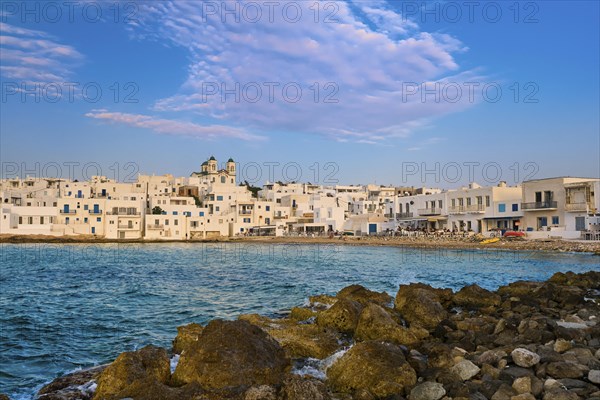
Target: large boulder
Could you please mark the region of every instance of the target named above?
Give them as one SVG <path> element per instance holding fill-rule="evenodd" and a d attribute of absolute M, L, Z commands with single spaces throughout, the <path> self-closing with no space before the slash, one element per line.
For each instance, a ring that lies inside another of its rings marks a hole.
<path fill-rule="evenodd" d="M 417 324 L 428 329 L 433 329 L 442 321 L 448 317 L 448 314 L 440 302 L 439 295 L 432 290 L 426 289 L 421 285 L 412 284 L 408 285 L 401 285 L 395 299 L 395 307 L 410 324 Z"/>
<path fill-rule="evenodd" d="M 329 400 L 331 398 L 324 383 L 314 378 L 307 378 L 296 375 L 293 375 L 285 380 L 281 389 L 280 398 L 283 400 Z"/>
<path fill-rule="evenodd" d="M 98 378 L 94 399 L 107 399 L 120 396 L 123 391 L 131 391 L 129 386 L 136 385 L 142 381 L 146 382 L 146 385 L 152 383 L 163 384 L 168 382 L 170 378 L 170 363 L 168 354 L 166 350 L 155 346 L 147 346 L 137 351 L 121 353 L 114 362 L 104 369 Z"/>
<path fill-rule="evenodd" d="M 328 309 L 318 313 L 316 321 L 319 326 L 328 327 L 343 333 L 353 334 L 356 328 L 362 307 L 359 303 L 349 299 L 341 298 L 333 306 Z"/>
<path fill-rule="evenodd" d="M 195 382 L 199 384 L 204 388 L 213 389 L 245 385 L 263 385 L 280 384 L 289 365 L 289 361 L 280 345 L 260 328 L 243 320 L 233 321 L 213 320 L 203 330 L 198 341 L 194 343 L 190 349 L 182 354 L 173 376 L 173 382 L 179 385 Z"/>
<path fill-rule="evenodd" d="M 421 332 L 415 329 L 408 329 L 399 325 L 384 308 L 374 303 L 370 303 L 361 312 L 354 336 L 356 340 L 364 341 L 373 340 L 378 340 L 400 344 L 410 345 L 418 342 L 422 337 L 427 336 L 427 331 Z"/>
<path fill-rule="evenodd" d="M 266 329 L 270 336 L 276 339 L 286 352 L 287 355 L 292 358 L 301 358 L 310 357 L 319 359 L 323 359 L 334 353 L 339 347 L 340 334 L 330 328 L 322 327 L 315 324 L 298 324 L 296 325 L 286 325 L 276 328 Z"/>
<path fill-rule="evenodd" d="M 357 302 L 364 306 L 370 303 L 375 303 L 384 306 L 389 306 L 393 299 L 390 295 L 384 292 L 378 292 L 372 291 L 360 285 L 352 285 L 342 289 L 342 290 L 337 293 L 336 298 L 343 298 Z"/>
<path fill-rule="evenodd" d="M 415 385 L 417 377 L 415 371 L 408 363 L 401 348 L 393 344 L 375 341 L 369 341 L 356 344 L 327 370 L 328 382 L 335 391 L 343 393 L 352 393 L 356 391 L 364 391 L 381 398 L 394 395 L 405 394 Z"/>
<path fill-rule="evenodd" d="M 91 399 L 93 392 L 94 382 L 108 365 L 101 366 L 74 372 L 57 378 L 50 383 L 44 386 L 39 390 L 38 395 L 39 400 L 59 399 L 64 400 L 76 399 L 85 400 Z M 2 396 L 0 394 L 0 400 L 3 400 Z"/>
<path fill-rule="evenodd" d="M 446 393 L 446 391 L 441 383 L 427 381 L 420 384 L 416 386 L 411 390 L 410 395 L 410 400 L 438 400 L 442 398 Z"/>
<path fill-rule="evenodd" d="M 197 342 L 200 335 L 203 329 L 202 326 L 196 323 L 191 323 L 184 326 L 177 327 L 178 332 L 176 337 L 173 341 L 173 352 L 177 354 L 181 354 L 185 350 L 190 347 L 193 343 Z"/>
<path fill-rule="evenodd" d="M 487 307 L 500 305 L 501 301 L 501 297 L 497 294 L 482 288 L 476 284 L 472 284 L 464 287 L 455 294 L 453 300 L 456 305 L 468 307 Z"/>

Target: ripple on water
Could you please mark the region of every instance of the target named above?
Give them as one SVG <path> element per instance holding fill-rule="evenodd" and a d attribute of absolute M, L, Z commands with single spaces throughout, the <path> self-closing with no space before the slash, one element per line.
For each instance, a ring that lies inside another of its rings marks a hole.
<path fill-rule="evenodd" d="M 14 399 L 30 399 L 43 383 L 76 368 L 84 368 L 112 361 L 120 353 L 151 344 L 169 347 L 177 326 L 191 322 L 205 323 L 214 318 L 234 318 L 243 313 L 278 315 L 281 311 L 304 303 L 308 296 L 321 293 L 333 294 L 349 284 L 361 284 L 374 290 L 395 293 L 399 284 L 420 281 L 439 287 L 449 287 L 455 290 L 467 284 L 476 283 L 489 290 L 518 279 L 541 280 L 549 278 L 554 272 L 572 270 L 576 272 L 599 269 L 597 257 L 581 254 L 570 254 L 421 250 L 387 247 L 236 244 L 203 245 L 170 243 L 150 245 L 54 245 L 42 256 L 34 245 L 7 245 L 3 247 L 3 263 L 0 278 L 3 290 L 0 295 L 0 388 Z"/>

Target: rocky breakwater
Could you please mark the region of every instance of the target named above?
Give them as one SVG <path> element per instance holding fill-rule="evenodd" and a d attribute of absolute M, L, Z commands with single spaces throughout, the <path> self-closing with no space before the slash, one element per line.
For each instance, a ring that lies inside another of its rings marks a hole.
<path fill-rule="evenodd" d="M 40 391 L 38 399 L 152 399 L 327 400 L 332 399 L 485 400 L 555 400 L 600 399 L 600 302 L 600 271 L 581 274 L 558 273 L 546 282 L 515 282 L 491 292 L 476 285 L 467 286 L 456 292 L 420 284 L 401 285 L 395 297 L 356 285 L 343 289 L 335 296 L 312 296 L 308 305 L 292 309 L 286 318 L 273 319 L 258 315 L 244 315 L 235 321 L 214 320 L 204 327 L 196 324 L 180 327 L 171 350 L 148 346 L 134 352 L 123 353 L 108 366 L 58 379 Z"/>

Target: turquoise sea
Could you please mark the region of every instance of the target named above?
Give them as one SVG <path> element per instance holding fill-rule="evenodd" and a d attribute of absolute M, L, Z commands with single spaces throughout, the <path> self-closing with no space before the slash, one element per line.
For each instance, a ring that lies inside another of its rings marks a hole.
<path fill-rule="evenodd" d="M 500 251 L 446 250 L 423 250 L 395 247 L 348 246 L 341 245 L 191 244 L 108 244 L 104 245 L 0 244 L 0 393 L 7 393 L 14 399 L 30 399 L 43 384 L 67 372 L 109 362 L 122 352 L 153 344 L 169 347 L 177 326 L 191 322 L 204 323 L 213 318 L 235 318 L 241 313 L 279 314 L 293 306 L 303 304 L 310 295 L 323 293 L 334 294 L 343 287 L 357 283 L 372 289 L 395 294 L 399 284 L 417 281 L 440 287 L 459 288 L 472 282 L 489 289 L 520 279 L 545 280 L 558 271 L 581 272 L 600 269 L 600 257 L 586 254 Z"/>

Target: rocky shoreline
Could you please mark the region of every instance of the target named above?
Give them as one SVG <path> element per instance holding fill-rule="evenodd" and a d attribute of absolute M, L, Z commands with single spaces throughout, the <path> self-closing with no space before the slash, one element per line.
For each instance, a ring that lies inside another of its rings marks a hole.
<path fill-rule="evenodd" d="M 440 238 L 422 237 L 339 237 L 332 238 L 324 237 L 241 237 L 183 241 L 178 240 L 108 239 L 94 237 L 90 235 L 72 236 L 16 235 L 10 235 L 2 234 L 0 238 L 0 243 L 23 244 L 143 244 L 170 243 L 244 243 L 305 245 L 316 244 L 320 245 L 361 246 L 392 246 L 423 249 L 441 249 L 490 250 L 515 250 L 549 252 L 586 252 L 600 255 L 600 241 L 561 240 L 557 239 L 543 239 L 529 240 L 521 238 L 502 238 L 497 243 L 481 244 L 482 237 L 477 236 L 469 237 Z"/>
<path fill-rule="evenodd" d="M 394 297 L 355 285 L 344 288 L 334 296 L 313 296 L 305 306 L 293 308 L 285 318 L 273 319 L 254 314 L 241 316 L 235 321 L 214 320 L 204 326 L 193 323 L 179 328 L 171 350 L 148 345 L 137 351 L 123 353 L 111 364 L 61 377 L 41 389 L 38 395 L 39 400 L 103 399 L 210 400 L 232 399 L 247 400 L 366 400 L 377 399 L 402 400 L 534 400 L 600 400 L 600 271 L 582 273 L 557 273 L 545 282 L 517 281 L 492 292 L 475 285 L 466 286 L 457 292 L 417 283 L 401 286 Z"/>

